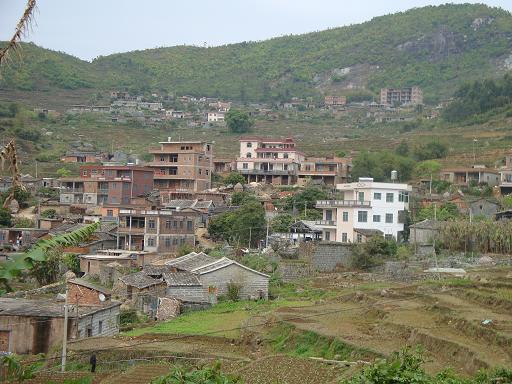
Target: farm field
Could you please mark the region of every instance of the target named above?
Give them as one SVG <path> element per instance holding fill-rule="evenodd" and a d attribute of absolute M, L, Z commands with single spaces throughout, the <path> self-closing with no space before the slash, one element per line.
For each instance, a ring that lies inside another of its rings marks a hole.
<path fill-rule="evenodd" d="M 268 303 L 226 302 L 206 311 L 188 313 L 176 320 L 137 328 L 112 338 L 96 338 L 70 343 L 71 359 L 78 366 L 88 366 L 84 360 L 92 351 L 98 351 L 99 371 L 103 383 L 129 382 L 120 379 L 130 377 L 130 383 L 139 383 L 137 376 L 146 379 L 148 368 L 138 368 L 148 364 L 162 364 L 169 368 L 175 364 L 204 365 L 220 359 L 226 372 L 238 374 L 248 383 L 266 383 L 270 372 L 284 383 L 315 383 L 315 378 L 307 373 L 315 369 L 327 384 L 355 372 L 363 365 L 357 361 L 372 361 L 379 357 L 384 357 L 407 346 L 414 348 L 421 346 L 427 361 L 426 369 L 433 373 L 449 367 L 462 376 L 473 375 L 480 369 L 499 367 L 512 368 L 512 267 L 490 267 L 469 270 L 467 278 L 417 281 L 411 283 L 367 278 L 368 274 L 346 273 L 329 274 L 287 285 L 277 290 L 279 298 Z M 355 362 L 355 365 L 329 364 L 319 359 Z M 159 374 L 166 369 L 160 365 L 153 373 Z M 132 360 L 132 364 L 120 363 Z M 133 371 L 133 375 L 122 374 Z"/>

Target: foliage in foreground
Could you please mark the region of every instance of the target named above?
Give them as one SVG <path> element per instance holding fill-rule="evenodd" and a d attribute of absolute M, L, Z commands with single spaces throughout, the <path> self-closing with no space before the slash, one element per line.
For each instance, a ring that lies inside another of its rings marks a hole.
<path fill-rule="evenodd" d="M 239 378 L 233 377 L 226 375 L 221 372 L 221 365 L 217 361 L 213 366 L 195 370 L 187 370 L 180 367 L 176 368 L 169 374 L 152 380 L 151 384 L 229 384 L 242 383 Z"/>
<path fill-rule="evenodd" d="M 25 380 L 33 378 L 35 373 L 35 366 L 31 365 L 27 365 L 23 364 L 18 356 L 13 354 L 6 354 L 0 357 L 0 373 L 4 372 L 6 380 L 9 380 L 21 382 Z M 2 378 L 0 375 L 0 379 Z"/>
<path fill-rule="evenodd" d="M 400 352 L 396 352 L 388 359 L 381 359 L 363 369 L 361 373 L 349 379 L 343 380 L 341 384 L 397 384 L 401 383 L 408 384 L 483 384 L 506 383 L 512 382 L 512 371 L 503 369 L 498 369 L 494 371 L 485 372 L 481 372 L 472 378 L 467 379 L 459 377 L 449 370 L 443 371 L 434 376 L 427 374 L 423 367 L 425 360 L 420 352 L 412 353 L 406 348 Z"/>
<path fill-rule="evenodd" d="M 0 283 L 3 284 L 7 291 L 11 291 L 10 283 L 13 279 L 21 275 L 24 270 L 31 270 L 37 265 L 41 273 L 40 276 L 44 274 L 48 267 L 48 256 L 56 251 L 65 247 L 75 246 L 87 239 L 94 233 L 99 226 L 99 223 L 94 223 L 69 233 L 38 241 L 30 250 L 22 254 L 12 256 L 10 260 L 0 263 Z M 55 268 L 55 263 L 52 264 Z M 41 279 L 46 280 L 46 277 Z"/>

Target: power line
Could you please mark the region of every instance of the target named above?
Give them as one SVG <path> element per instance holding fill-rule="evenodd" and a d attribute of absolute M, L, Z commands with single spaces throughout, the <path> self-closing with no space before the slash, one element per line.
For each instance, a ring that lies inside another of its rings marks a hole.
<path fill-rule="evenodd" d="M 130 348 L 139 346 L 185 339 L 198 336 L 208 336 L 222 333 L 259 327 L 268 325 L 267 321 L 255 324 L 235 327 L 227 329 L 218 330 L 195 334 L 181 335 L 163 340 L 154 340 L 128 345 L 106 348 L 93 350 L 96 352 L 108 351 L 116 349 Z M 363 306 L 358 306 L 349 308 L 345 308 L 322 312 L 301 316 L 290 317 L 285 319 L 275 320 L 273 324 L 280 324 L 295 320 L 299 320 L 339 313 L 349 312 L 360 309 L 369 309 L 374 308 L 376 304 L 383 305 L 398 302 L 415 300 L 417 298 L 401 298 L 384 301 L 379 303 L 374 303 Z M 61 357 L 49 357 L 51 358 L 46 358 L 29 361 L 24 362 L 26 363 L 34 363 L 58 359 Z M 82 352 L 75 354 L 75 356 L 88 355 L 90 351 Z M 425 295 L 417 295 L 421 297 Z"/>

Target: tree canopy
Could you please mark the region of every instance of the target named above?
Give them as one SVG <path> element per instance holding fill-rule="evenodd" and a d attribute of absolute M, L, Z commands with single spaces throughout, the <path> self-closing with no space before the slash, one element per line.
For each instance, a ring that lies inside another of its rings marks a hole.
<path fill-rule="evenodd" d="M 251 129 L 254 124 L 254 122 L 251 118 L 248 113 L 240 110 L 231 109 L 225 116 L 225 120 L 229 129 L 234 133 L 246 133 Z"/>

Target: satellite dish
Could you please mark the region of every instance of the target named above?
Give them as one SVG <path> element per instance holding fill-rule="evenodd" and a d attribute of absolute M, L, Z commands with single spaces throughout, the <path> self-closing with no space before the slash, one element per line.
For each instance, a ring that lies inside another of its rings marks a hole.
<path fill-rule="evenodd" d="M 106 298 L 104 294 L 103 293 L 99 293 L 98 297 L 99 297 L 100 302 L 105 302 Z"/>

